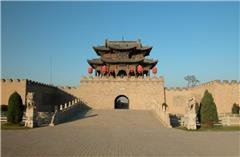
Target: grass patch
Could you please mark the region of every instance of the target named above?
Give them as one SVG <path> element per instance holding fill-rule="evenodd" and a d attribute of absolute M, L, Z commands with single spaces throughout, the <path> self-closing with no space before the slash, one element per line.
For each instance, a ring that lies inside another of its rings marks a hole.
<path fill-rule="evenodd" d="M 15 130 L 26 129 L 30 129 L 26 127 L 22 124 L 16 124 L 5 122 L 3 123 L 2 121 L 1 125 L 1 129 L 4 130 Z"/>
<path fill-rule="evenodd" d="M 240 126 L 214 126 L 210 128 L 201 127 L 196 130 L 188 130 L 184 127 L 179 127 L 177 128 L 182 130 L 189 131 L 240 131 Z"/>
<path fill-rule="evenodd" d="M 197 130 L 202 131 L 240 131 L 240 126 L 215 126 L 211 128 L 206 128 L 202 127 Z"/>

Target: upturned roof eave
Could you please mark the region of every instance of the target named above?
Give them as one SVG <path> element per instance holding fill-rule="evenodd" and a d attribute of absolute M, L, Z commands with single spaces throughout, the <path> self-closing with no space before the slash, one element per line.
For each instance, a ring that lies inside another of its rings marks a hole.
<path fill-rule="evenodd" d="M 148 59 L 144 59 L 143 62 L 144 64 L 153 65 L 155 66 L 158 62 L 158 60 Z"/>
<path fill-rule="evenodd" d="M 103 63 L 101 59 L 88 59 L 87 61 L 90 65 L 93 64 L 98 64 L 99 65 L 104 64 L 104 61 Z"/>

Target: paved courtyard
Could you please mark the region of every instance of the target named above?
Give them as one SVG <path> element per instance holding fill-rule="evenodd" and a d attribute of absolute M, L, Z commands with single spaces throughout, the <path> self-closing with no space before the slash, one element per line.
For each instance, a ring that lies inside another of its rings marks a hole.
<path fill-rule="evenodd" d="M 9 156 L 13 157 L 20 156 L 38 157 L 49 156 L 49 157 L 56 156 L 72 157 L 75 156 L 144 156 L 240 156 L 240 132 L 188 132 L 180 130 L 164 128 L 154 116 L 151 112 L 147 111 L 119 110 L 109 111 L 111 110 L 90 110 L 85 116 L 84 118 L 67 123 L 58 125 L 54 127 L 44 127 L 26 130 L 2 130 L 2 157 Z"/>

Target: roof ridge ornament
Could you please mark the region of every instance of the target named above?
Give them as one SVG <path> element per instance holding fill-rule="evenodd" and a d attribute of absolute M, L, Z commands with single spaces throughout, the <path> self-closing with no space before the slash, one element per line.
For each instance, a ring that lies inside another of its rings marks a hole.
<path fill-rule="evenodd" d="M 141 39 L 137 38 L 139 39 L 137 40 L 141 48 L 142 48 L 142 46 Z"/>
<path fill-rule="evenodd" d="M 108 38 L 106 38 L 105 41 L 105 47 L 107 47 L 108 43 Z"/>

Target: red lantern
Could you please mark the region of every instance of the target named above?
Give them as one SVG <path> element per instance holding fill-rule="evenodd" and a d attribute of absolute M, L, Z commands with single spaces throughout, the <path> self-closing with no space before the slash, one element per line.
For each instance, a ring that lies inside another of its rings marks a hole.
<path fill-rule="evenodd" d="M 138 73 L 142 73 L 143 71 L 143 67 L 140 65 L 137 66 L 137 71 Z"/>
<path fill-rule="evenodd" d="M 157 73 L 157 67 L 155 65 L 152 69 L 152 73 L 155 74 Z"/>
<path fill-rule="evenodd" d="M 91 74 L 92 74 L 93 70 L 93 68 L 92 67 L 88 67 L 88 73 Z"/>
<path fill-rule="evenodd" d="M 107 71 L 107 66 L 105 65 L 103 66 L 102 66 L 101 70 L 104 75 Z"/>

